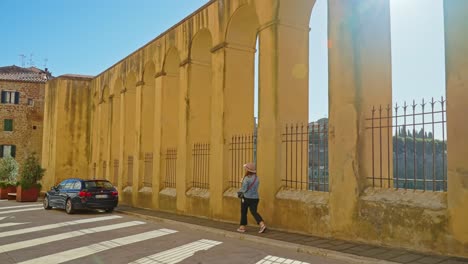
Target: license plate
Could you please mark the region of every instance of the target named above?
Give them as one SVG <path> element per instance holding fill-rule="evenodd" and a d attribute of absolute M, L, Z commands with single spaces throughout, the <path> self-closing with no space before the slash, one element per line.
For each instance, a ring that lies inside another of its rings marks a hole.
<path fill-rule="evenodd" d="M 100 194 L 95 196 L 97 200 L 98 199 L 108 198 L 108 195 L 104 194 Z"/>

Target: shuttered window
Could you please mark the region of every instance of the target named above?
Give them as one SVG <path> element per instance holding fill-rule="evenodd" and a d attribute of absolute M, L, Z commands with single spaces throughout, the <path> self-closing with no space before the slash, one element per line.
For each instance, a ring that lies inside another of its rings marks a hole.
<path fill-rule="evenodd" d="M 19 104 L 20 97 L 20 93 L 16 91 L 1 91 L 1 103 L 4 104 Z"/>
<path fill-rule="evenodd" d="M 10 156 L 14 158 L 16 157 L 16 146 L 14 145 L 0 145 L 0 158 L 6 157 L 10 157 Z"/>
<path fill-rule="evenodd" d="M 13 119 L 4 119 L 4 131 L 13 131 Z"/>

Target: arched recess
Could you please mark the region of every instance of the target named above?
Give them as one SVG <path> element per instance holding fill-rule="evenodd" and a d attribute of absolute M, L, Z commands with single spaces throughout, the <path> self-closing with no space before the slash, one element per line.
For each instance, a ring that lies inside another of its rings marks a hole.
<path fill-rule="evenodd" d="M 210 50 L 212 46 L 212 38 L 210 33 L 207 29 L 203 29 L 195 35 L 192 42 L 190 54 L 191 54 L 191 63 L 189 94 L 190 105 L 189 128 L 190 136 L 193 142 L 208 142 L 210 139 L 210 120 L 211 98 L 211 78 L 212 74 L 211 69 L 211 54 Z"/>
<path fill-rule="evenodd" d="M 228 138 L 235 134 L 246 134 L 253 133 L 254 129 L 254 117 L 257 115 L 254 112 L 254 101 L 255 87 L 255 59 L 257 35 L 257 30 L 260 25 L 253 5 L 245 5 L 235 11 L 228 24 L 226 35 L 225 62 L 225 79 L 225 120 L 224 125 L 225 137 Z"/>
<path fill-rule="evenodd" d="M 133 170 L 135 162 L 138 160 L 135 156 L 136 132 L 136 99 L 136 75 L 132 72 L 127 75 L 125 83 L 125 94 L 124 96 L 125 100 L 124 105 L 125 111 L 123 123 L 124 131 L 124 167 L 124 185 L 128 186 L 132 186 L 133 182 Z"/>
<path fill-rule="evenodd" d="M 108 158 L 109 134 L 108 136 L 109 128 L 109 87 L 106 85 L 99 90 L 99 101 L 98 105 L 100 117 L 99 126 L 99 167 L 98 171 L 100 175 L 95 175 L 99 178 L 108 178 L 107 172 L 107 168 L 109 163 Z"/>
<path fill-rule="evenodd" d="M 177 152 L 179 121 L 179 79 L 180 59 L 178 50 L 172 46 L 166 54 L 163 71 L 166 75 L 161 77 L 162 79 L 162 90 L 161 135 L 161 152 L 167 161 L 167 162 L 161 160 L 162 182 L 164 187 L 168 187 L 175 188 L 175 166 L 170 165 L 173 157 Z"/>
<path fill-rule="evenodd" d="M 309 81 L 308 86 L 308 108 L 309 126 L 307 162 L 307 179 L 302 179 L 308 183 L 306 189 L 317 191 L 328 191 L 329 178 L 328 137 L 329 96 L 328 79 L 328 27 L 327 12 L 328 8 L 326 0 L 316 0 L 311 11 L 309 23 L 310 26 L 308 48 L 309 63 L 308 72 Z"/>
<path fill-rule="evenodd" d="M 225 177 L 224 182 L 229 182 L 229 187 L 238 187 L 243 176 L 241 171 L 242 165 L 248 162 L 256 162 L 256 130 L 258 114 L 255 110 L 259 104 L 259 100 L 256 100 L 256 93 L 258 96 L 258 85 L 256 75 L 256 65 L 258 64 L 256 47 L 259 24 L 258 18 L 253 5 L 244 5 L 237 9 L 229 20 L 225 40 L 226 44 L 224 49 L 225 65 L 224 100 L 224 119 L 223 128 L 224 137 L 229 143 L 224 146 L 224 173 Z M 237 144 L 236 151 L 229 148 L 229 144 Z"/>
<path fill-rule="evenodd" d="M 111 143 L 110 150 L 111 160 L 109 164 L 111 167 L 111 174 L 110 178 L 112 183 L 117 187 L 119 183 L 118 178 L 120 168 L 122 168 L 122 161 L 120 161 L 120 140 L 121 130 L 120 126 L 121 118 L 121 100 L 122 80 L 118 77 L 113 86 L 113 95 L 110 101 L 111 106 L 110 108 L 112 112 L 111 115 L 111 128 L 110 145 Z"/>
<path fill-rule="evenodd" d="M 190 55 L 189 83 L 188 92 L 188 104 L 189 108 L 188 127 L 188 139 L 189 149 L 197 153 L 192 156 L 191 170 L 193 168 L 192 181 L 191 186 L 209 189 L 209 171 L 206 165 L 208 164 L 207 145 L 210 141 L 211 129 L 211 121 L 212 73 L 211 63 L 212 59 L 211 49 L 212 47 L 212 40 L 211 33 L 206 29 L 201 29 L 194 37 L 191 44 Z"/>
<path fill-rule="evenodd" d="M 143 178 L 139 178 L 143 180 L 143 184 L 146 188 L 152 186 L 153 149 L 153 145 L 154 139 L 153 135 L 154 127 L 154 111 L 155 107 L 154 103 L 155 93 L 155 81 L 154 77 L 155 71 L 155 66 L 153 62 L 149 62 L 145 65 L 144 72 L 144 76 L 143 78 L 144 84 L 142 88 L 141 127 L 141 133 L 140 150 L 144 156 L 144 165 Z"/>

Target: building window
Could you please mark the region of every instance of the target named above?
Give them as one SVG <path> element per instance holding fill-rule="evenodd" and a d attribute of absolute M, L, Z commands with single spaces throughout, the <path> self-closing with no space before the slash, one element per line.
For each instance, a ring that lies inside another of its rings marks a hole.
<path fill-rule="evenodd" d="M 4 119 L 4 131 L 13 131 L 13 119 Z"/>
<path fill-rule="evenodd" d="M 1 103 L 4 104 L 19 104 L 20 94 L 19 92 L 15 91 L 2 91 L 1 94 Z"/>
<path fill-rule="evenodd" d="M 34 100 L 30 98 L 28 100 L 28 106 L 34 106 Z"/>
<path fill-rule="evenodd" d="M 0 158 L 6 157 L 10 157 L 10 156 L 14 158 L 16 157 L 16 146 L 14 145 L 0 145 Z"/>

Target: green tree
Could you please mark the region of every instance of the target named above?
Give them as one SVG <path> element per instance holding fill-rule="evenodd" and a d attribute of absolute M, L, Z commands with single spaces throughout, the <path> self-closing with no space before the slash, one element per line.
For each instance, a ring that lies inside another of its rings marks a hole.
<path fill-rule="evenodd" d="M 9 185 L 15 185 L 18 173 L 19 168 L 18 164 L 14 158 L 10 157 L 5 157 L 1 159 L 0 160 L 0 183 L 1 187 L 5 187 Z"/>
<path fill-rule="evenodd" d="M 21 172 L 21 178 L 19 182 L 22 188 L 27 189 L 28 189 L 35 186 L 39 188 L 41 188 L 41 184 L 37 182 L 40 181 L 44 175 L 45 171 L 41 166 L 37 157 L 35 153 L 31 153 L 33 154 L 28 155 L 23 165 L 23 168 Z"/>

